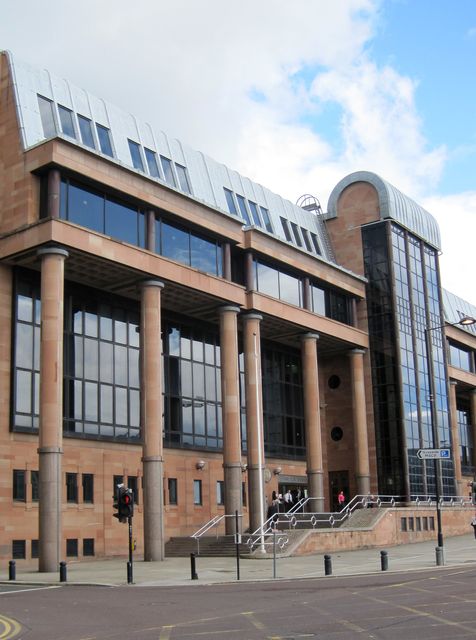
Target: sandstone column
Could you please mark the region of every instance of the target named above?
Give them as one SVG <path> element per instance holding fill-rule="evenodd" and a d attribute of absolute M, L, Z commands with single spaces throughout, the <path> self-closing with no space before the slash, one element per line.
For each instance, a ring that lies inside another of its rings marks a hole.
<path fill-rule="evenodd" d="M 62 534 L 61 518 L 63 489 L 61 457 L 62 452 L 63 408 L 63 341 L 64 307 L 64 261 L 69 256 L 66 250 L 54 246 L 37 250 L 37 254 L 41 259 L 41 315 L 39 421 L 39 491 L 40 495 L 39 510 L 39 572 L 57 572 L 61 556 Z"/>
<path fill-rule="evenodd" d="M 237 315 L 240 308 L 233 306 L 225 306 L 220 309 L 221 380 L 222 394 L 223 449 L 223 459 L 225 490 L 225 515 L 234 516 L 236 510 L 241 514 L 241 441 L 240 406 L 237 325 Z M 226 533 L 235 533 L 235 518 L 226 518 Z"/>
<path fill-rule="evenodd" d="M 143 447 L 143 453 L 144 535 L 144 561 L 164 560 L 163 476 L 162 393 L 161 302 L 162 281 L 149 280 L 142 283 L 141 302 L 140 347 L 141 379 L 141 408 Z"/>
<path fill-rule="evenodd" d="M 317 346 L 318 334 L 308 333 L 302 336 L 303 393 L 307 459 L 308 495 L 313 499 L 309 501 L 309 511 L 315 512 L 324 511 L 323 463 L 321 426 L 320 421 L 319 392 Z"/>
<path fill-rule="evenodd" d="M 356 348 L 349 352 L 350 361 L 352 392 L 353 418 L 354 438 L 355 460 L 355 469 L 357 492 L 360 495 L 365 495 L 370 493 L 370 475 L 368 442 L 366 412 L 365 386 L 364 379 L 364 363 L 363 358 L 365 350 Z"/>
<path fill-rule="evenodd" d="M 455 479 L 455 485 L 456 495 L 461 496 L 464 494 L 464 490 L 462 478 L 461 459 L 461 454 L 458 419 L 456 396 L 456 388 L 457 384 L 455 380 L 450 380 L 449 389 L 450 387 L 449 400 L 451 435 L 451 440 L 453 456 Z"/>
<path fill-rule="evenodd" d="M 256 313 L 249 313 L 243 316 L 245 379 L 246 399 L 247 455 L 250 532 L 258 529 L 266 518 L 266 502 L 264 492 L 264 444 L 263 421 L 262 386 L 260 335 L 260 323 L 262 316 Z"/>

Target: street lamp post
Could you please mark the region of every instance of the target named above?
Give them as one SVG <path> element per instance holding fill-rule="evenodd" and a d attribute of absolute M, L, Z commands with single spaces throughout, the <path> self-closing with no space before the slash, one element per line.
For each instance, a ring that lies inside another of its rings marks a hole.
<path fill-rule="evenodd" d="M 448 326 L 469 326 L 476 323 L 476 319 L 469 316 L 463 316 L 458 322 L 445 324 L 432 327 L 428 325 L 424 329 L 425 337 L 427 364 L 429 401 L 430 405 L 430 418 L 431 430 L 433 441 L 433 447 L 436 449 L 440 447 L 434 395 L 433 391 L 434 379 L 434 375 L 431 340 L 431 332 L 435 330 L 441 330 Z M 443 550 L 444 544 L 441 517 L 440 492 L 441 474 L 441 464 L 440 459 L 434 458 L 435 480 L 435 490 L 437 521 L 437 564 L 438 562 L 439 553 L 443 554 Z M 453 446 L 453 457 L 459 454 L 455 452 Z"/>

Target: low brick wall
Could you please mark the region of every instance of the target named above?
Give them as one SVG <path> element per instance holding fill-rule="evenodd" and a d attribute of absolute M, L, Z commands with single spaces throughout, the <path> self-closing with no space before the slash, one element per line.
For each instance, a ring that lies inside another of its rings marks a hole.
<path fill-rule="evenodd" d="M 385 547 L 434 540 L 436 547 L 437 529 L 436 508 L 421 508 L 415 509 L 407 508 L 385 508 L 380 510 L 379 515 L 372 528 L 340 528 L 329 530 L 310 531 L 292 551 L 292 555 L 300 555 L 351 550 L 361 548 Z M 453 507 L 441 509 L 443 536 L 450 536 L 463 535 L 473 531 L 470 523 L 474 513 L 474 508 L 466 507 Z"/>

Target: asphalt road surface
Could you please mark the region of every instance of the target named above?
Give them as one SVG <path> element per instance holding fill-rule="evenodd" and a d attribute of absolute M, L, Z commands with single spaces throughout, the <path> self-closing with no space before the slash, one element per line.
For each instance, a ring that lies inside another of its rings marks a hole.
<path fill-rule="evenodd" d="M 462 638 L 476 638 L 476 567 L 463 567 L 395 574 L 380 574 L 339 578 L 334 577 L 289 581 L 172 587 L 125 587 L 67 586 L 0 593 L 0 640 L 20 639 L 33 640 L 272 640 L 324 639 L 337 640 L 359 639 L 392 640 L 450 640 Z"/>

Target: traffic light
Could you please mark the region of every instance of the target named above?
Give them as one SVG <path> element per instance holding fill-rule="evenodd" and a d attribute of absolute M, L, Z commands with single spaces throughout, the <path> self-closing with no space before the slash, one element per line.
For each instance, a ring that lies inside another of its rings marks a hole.
<path fill-rule="evenodd" d="M 117 511 L 113 515 L 122 523 L 126 523 L 129 518 L 133 516 L 134 508 L 134 496 L 132 490 L 128 488 L 123 484 L 118 484 L 116 490 L 116 496 L 114 496 L 113 508 Z"/>

